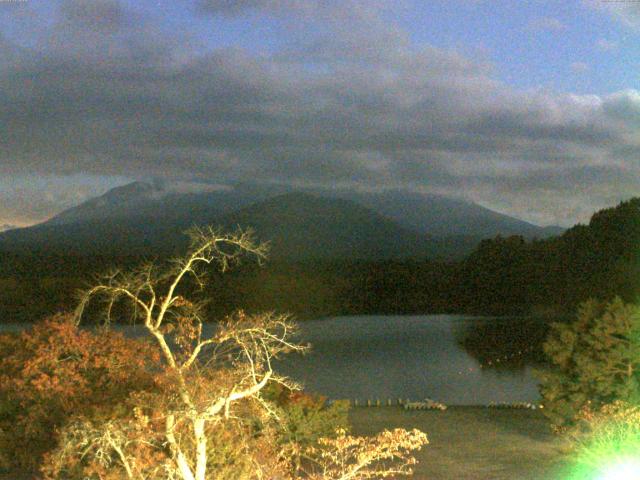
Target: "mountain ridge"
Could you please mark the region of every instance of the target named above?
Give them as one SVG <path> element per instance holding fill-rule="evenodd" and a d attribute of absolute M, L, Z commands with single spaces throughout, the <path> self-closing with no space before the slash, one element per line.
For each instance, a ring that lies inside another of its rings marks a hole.
<path fill-rule="evenodd" d="M 103 194 L 64 211 L 41 223 L 48 224 L 60 224 L 86 220 L 90 218 L 110 218 L 130 215 L 133 208 L 138 215 L 159 216 L 165 214 L 169 205 L 172 210 L 196 206 L 196 210 L 208 209 L 222 214 L 285 193 L 304 192 L 326 197 L 351 200 L 394 220 L 403 226 L 436 236 L 471 235 L 491 237 L 499 234 L 504 236 L 520 234 L 527 238 L 553 236 L 561 233 L 566 229 L 556 226 L 540 226 L 492 210 L 472 202 L 447 196 L 390 189 L 374 192 L 364 192 L 315 188 L 297 189 L 281 185 L 263 186 L 247 183 L 202 193 L 178 193 L 157 183 L 136 181 L 112 189 Z"/>
<path fill-rule="evenodd" d="M 447 259 L 460 258 L 470 252 L 481 239 L 496 236 L 522 235 L 527 238 L 545 238 L 545 229 L 465 201 L 438 196 L 397 191 L 371 192 L 328 191 L 315 189 L 297 190 L 284 186 L 269 186 L 246 184 L 200 192 L 176 192 L 165 186 L 143 182 L 134 182 L 116 188 L 62 212 L 41 224 L 0 234 L 0 248 L 11 251 L 27 249 L 90 252 L 160 252 L 173 251 L 186 245 L 181 234 L 188 226 L 210 224 L 231 228 L 237 225 L 255 228 L 261 240 L 274 241 L 274 257 L 281 258 L 309 259 L 314 258 L 434 258 Z"/>

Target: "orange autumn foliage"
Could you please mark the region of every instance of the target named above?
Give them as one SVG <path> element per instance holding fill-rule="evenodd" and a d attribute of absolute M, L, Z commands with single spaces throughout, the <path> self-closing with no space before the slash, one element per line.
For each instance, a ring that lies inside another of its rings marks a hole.
<path fill-rule="evenodd" d="M 55 447 L 57 440 L 57 428 L 63 425 L 71 416 L 90 412 L 97 408 L 116 406 L 134 391 L 152 388 L 153 380 L 150 367 L 158 365 L 159 353 L 147 342 L 126 338 L 121 333 L 100 329 L 94 332 L 77 328 L 69 315 L 56 315 L 19 334 L 0 334 L 0 464 L 3 468 L 35 471 L 41 463 L 43 455 Z"/>

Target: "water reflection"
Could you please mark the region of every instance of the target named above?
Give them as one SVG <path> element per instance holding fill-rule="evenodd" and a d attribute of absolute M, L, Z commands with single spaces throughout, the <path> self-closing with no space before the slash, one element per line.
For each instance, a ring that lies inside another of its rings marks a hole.
<path fill-rule="evenodd" d="M 481 318 L 455 323 L 454 332 L 457 341 L 465 350 L 469 354 L 481 364 L 483 368 L 501 370 L 517 370 L 522 369 L 529 365 L 541 365 L 544 360 L 542 345 L 549 330 L 550 320 L 539 318 Z"/>
<path fill-rule="evenodd" d="M 363 316 L 339 317 L 302 323 L 300 340 L 312 343 L 312 352 L 305 356 L 286 359 L 278 364 L 281 371 L 304 383 L 308 389 L 335 398 L 374 398 L 387 399 L 408 398 L 416 400 L 428 397 L 450 404 L 468 405 L 495 402 L 535 402 L 539 400 L 536 381 L 532 374 L 532 366 L 525 357 L 517 368 L 483 368 L 482 358 L 468 353 L 460 342 L 466 332 L 474 332 L 472 326 L 477 322 L 490 322 L 490 319 L 445 315 L 427 316 Z"/>

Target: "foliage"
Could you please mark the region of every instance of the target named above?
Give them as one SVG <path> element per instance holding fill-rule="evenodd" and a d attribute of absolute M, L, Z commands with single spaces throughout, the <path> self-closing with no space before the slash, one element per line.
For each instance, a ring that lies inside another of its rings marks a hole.
<path fill-rule="evenodd" d="M 163 478 L 174 480 L 293 478 L 300 466 L 300 457 L 310 457 L 327 475 L 322 478 L 371 478 L 366 472 L 405 472 L 414 459 L 409 453 L 427 443 L 425 434 L 401 430 L 381 434 L 377 440 L 346 437 L 332 429 L 345 418 L 344 406 L 325 407 L 322 400 L 293 392 L 299 387 L 273 370 L 272 361 L 280 355 L 305 349 L 290 339 L 296 328 L 288 316 L 271 313 L 249 314 L 240 311 L 219 323 L 210 336 L 204 333 L 205 303 L 185 297 L 184 285 L 188 278 L 194 286 L 205 285 L 206 265 L 215 264 L 224 272 L 247 252 L 261 259 L 265 248 L 254 243 L 250 233 L 223 235 L 211 229 L 193 229 L 192 244 L 187 254 L 162 269 L 150 263 L 128 272 L 112 271 L 83 294 L 76 315 L 81 320 L 91 300 L 104 299 L 106 321 L 110 321 L 122 302 L 128 304 L 133 321 L 140 323 L 153 340 L 162 360 L 147 370 L 153 374 L 153 388 L 133 392 L 123 401 L 121 410 L 100 409 L 72 416 L 61 430 L 58 448 L 49 455 L 43 470 L 48 478 L 129 479 Z M 286 396 L 275 403 L 266 395 L 269 384 L 282 385 Z M 377 461 L 399 461 L 398 469 Z M 344 464 L 332 464 L 334 458 L 343 458 Z"/>
<path fill-rule="evenodd" d="M 567 323 L 554 323 L 543 348 L 554 368 L 538 372 L 541 380 L 540 390 L 543 398 L 544 412 L 558 429 L 572 424 L 581 410 L 588 404 L 596 411 L 603 405 L 619 400 L 632 402 L 638 399 L 639 392 L 640 345 L 639 338 L 640 318 L 638 308 L 617 298 L 609 303 L 589 301 L 582 304 L 574 321 Z"/>
<path fill-rule="evenodd" d="M 318 446 L 309 448 L 307 455 L 314 460 L 308 476 L 310 480 L 332 479 L 340 480 L 374 478 L 395 478 L 412 474 L 411 466 L 417 462 L 410 452 L 428 444 L 427 436 L 422 432 L 415 429 L 409 432 L 402 429 L 396 429 L 392 431 L 384 431 L 371 438 L 349 436 L 344 430 L 338 430 L 336 438 L 323 438 L 318 442 Z"/>
<path fill-rule="evenodd" d="M 171 415 L 179 418 L 173 424 L 172 434 L 191 465 L 195 464 L 195 452 L 198 440 L 194 436 L 193 426 L 173 412 L 166 403 L 167 399 L 164 394 L 143 394 L 133 396 L 119 417 L 110 412 L 106 415 L 73 418 L 62 430 L 59 446 L 46 460 L 44 471 L 48 479 L 113 479 L 132 478 L 137 479 L 156 478 L 160 479 L 189 478 L 177 468 L 175 457 L 167 446 L 167 420 Z M 238 402 L 234 407 L 234 415 L 224 421 L 207 423 L 204 433 L 208 456 L 204 478 L 225 480 L 286 477 L 290 469 L 289 463 L 278 447 L 275 424 L 264 411 L 249 402 Z"/>
<path fill-rule="evenodd" d="M 330 438 L 334 436 L 337 430 L 349 431 L 348 412 L 350 406 L 348 400 L 336 401 L 329 405 L 325 397 L 289 389 L 280 384 L 272 384 L 265 388 L 264 398 L 273 403 L 279 417 L 278 426 L 278 440 L 279 444 L 290 460 L 295 471 L 300 470 L 305 452 L 317 443 L 320 438 Z"/>
<path fill-rule="evenodd" d="M 71 414 L 88 413 L 98 407 L 111 409 L 125 399 L 134 391 L 153 388 L 151 367 L 157 365 L 159 354 L 146 342 L 125 338 L 116 332 L 101 330 L 95 333 L 78 329 L 70 316 L 56 315 L 19 334 L 0 335 L 0 461 L 5 469 L 34 470 L 40 464 L 45 453 L 55 447 L 57 440 L 56 431 Z"/>
<path fill-rule="evenodd" d="M 568 435 L 573 453 L 573 474 L 570 478 L 574 480 L 603 478 L 613 468 L 617 465 L 623 465 L 630 460 L 636 461 L 640 450 L 640 407 L 619 400 L 602 407 L 597 411 L 592 408 L 590 404 L 584 407 L 578 415 L 576 425 L 568 431 Z"/>

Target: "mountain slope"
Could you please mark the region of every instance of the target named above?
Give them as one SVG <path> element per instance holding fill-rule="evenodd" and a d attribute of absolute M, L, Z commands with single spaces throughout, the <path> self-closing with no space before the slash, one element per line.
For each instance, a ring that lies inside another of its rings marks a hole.
<path fill-rule="evenodd" d="M 218 187 L 208 191 L 184 192 L 171 187 L 136 182 L 117 188 L 65 211 L 40 225 L 0 233 L 0 249 L 13 252 L 43 252 L 117 255 L 174 253 L 184 247 L 186 242 L 182 232 L 193 224 L 253 227 L 263 240 L 273 241 L 273 257 L 297 259 L 318 258 L 458 258 L 470 252 L 481 239 L 498 235 L 522 235 L 527 238 L 548 236 L 550 231 L 492 211 L 471 203 L 437 196 L 395 191 L 367 193 L 319 190 L 309 193 L 291 192 L 290 187 L 243 184 L 232 187 Z"/>
<path fill-rule="evenodd" d="M 87 200 L 79 205 L 66 210 L 42 223 L 48 225 L 60 225 L 81 222 L 89 222 L 97 220 L 103 220 L 132 214 L 140 209 L 147 210 L 163 196 L 163 192 L 159 187 L 143 182 L 134 182 L 129 184 L 113 188 L 103 195 Z"/>
<path fill-rule="evenodd" d="M 180 193 L 167 186 L 154 185 L 142 182 L 134 182 L 125 186 L 114 188 L 105 194 L 62 212 L 44 223 L 50 225 L 57 225 L 138 217 L 147 219 L 158 218 L 175 221 L 187 215 L 197 224 L 276 196 L 294 192 L 290 187 L 284 186 L 241 184 L 200 193 Z M 545 238 L 560 234 L 565 230 L 559 227 L 540 227 L 506 215 L 498 213 L 470 202 L 442 196 L 395 190 L 376 192 L 360 192 L 320 189 L 301 190 L 323 197 L 341 199 L 357 203 L 396 222 L 403 227 L 436 237 L 450 237 L 457 236 L 487 238 L 497 236 L 521 235 L 527 238 Z"/>
<path fill-rule="evenodd" d="M 251 227 L 258 233 L 259 239 L 272 243 L 271 259 L 364 259 L 419 258 L 440 256 L 441 244 L 420 233 L 403 228 L 392 221 L 366 208 L 347 200 L 326 198 L 304 193 L 293 193 L 277 196 L 224 215 L 217 215 L 213 209 L 208 217 L 203 213 L 196 218 L 188 211 L 176 216 L 124 217 L 112 218 L 107 221 L 91 220 L 68 223 L 48 223 L 0 234 L 0 249 L 19 253 L 38 252 L 118 255 L 175 253 L 186 246 L 186 239 L 181 233 L 193 224 L 210 224 L 232 229 L 238 227 Z"/>
<path fill-rule="evenodd" d="M 44 222 L 43 225 L 66 225 L 76 223 L 101 221 L 131 221 L 134 217 L 141 221 L 165 221 L 181 223 L 181 219 L 189 216 L 191 224 L 209 221 L 215 217 L 266 198 L 270 196 L 268 190 L 242 187 L 218 187 L 208 191 L 182 192 L 169 185 L 150 184 L 145 182 L 134 182 L 129 184 L 111 189 L 103 195 L 90 199 L 75 207 L 70 208 Z"/>
<path fill-rule="evenodd" d="M 560 234 L 565 230 L 560 227 L 540 227 L 513 217 L 496 212 L 471 202 L 442 196 L 393 190 L 378 192 L 351 192 L 340 194 L 343 198 L 350 199 L 394 220 L 403 226 L 435 237 L 466 236 L 489 238 L 499 235 L 505 236 L 520 235 L 526 238 L 545 238 Z"/>
<path fill-rule="evenodd" d="M 342 199 L 334 199 L 303 193 L 291 193 L 275 197 L 232 213 L 221 219 L 221 223 L 228 228 L 232 228 L 236 225 L 250 225 L 257 233 L 260 239 L 271 242 L 271 258 L 322 259 L 376 259 L 399 258 L 421 258 L 438 255 L 437 244 L 425 235 L 403 228 L 393 221 L 353 202 Z"/>

